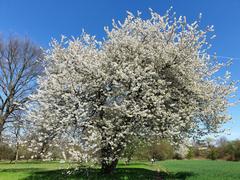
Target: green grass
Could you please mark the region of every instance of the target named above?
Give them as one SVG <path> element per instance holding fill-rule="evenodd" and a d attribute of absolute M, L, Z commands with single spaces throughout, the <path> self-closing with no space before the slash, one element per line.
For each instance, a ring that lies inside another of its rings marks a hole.
<path fill-rule="evenodd" d="M 13 163 L 5 162 L 1 162 L 0 165 L 0 180 L 6 180 L 25 179 L 29 177 L 38 172 L 42 172 L 42 171 L 46 172 L 50 170 L 53 171 L 61 169 L 64 169 L 68 167 L 68 164 L 60 164 L 57 162 L 19 162 L 15 164 Z"/>
<path fill-rule="evenodd" d="M 227 179 L 240 179 L 240 162 L 217 161 L 205 160 L 170 160 L 166 161 L 162 161 L 152 164 L 148 162 L 132 162 L 127 166 L 122 163 L 119 164 L 117 169 L 112 175 L 108 176 L 102 174 L 99 168 L 95 168 L 91 169 L 82 168 L 76 173 L 68 174 L 69 170 L 66 169 L 70 167 L 69 164 L 61 164 L 58 162 L 20 162 L 16 164 L 11 164 L 7 162 L 0 162 L 0 180 L 13 180 L 17 179 L 28 180 L 34 179 L 38 180 L 41 179 L 45 180 L 50 179 L 65 179 L 63 180 L 72 179 L 104 179 L 108 180 L 113 179 L 113 180 L 122 179 L 144 180 L 153 179 L 185 179 L 208 180 L 214 179 L 218 180 Z"/>
<path fill-rule="evenodd" d="M 158 162 L 159 165 L 167 169 L 173 173 L 178 173 L 182 172 L 189 173 L 189 175 L 186 179 L 197 180 L 206 180 L 211 179 L 215 180 L 240 179 L 240 162 L 235 162 L 218 160 L 214 161 L 210 160 L 167 160 L 169 161 L 164 161 Z"/>

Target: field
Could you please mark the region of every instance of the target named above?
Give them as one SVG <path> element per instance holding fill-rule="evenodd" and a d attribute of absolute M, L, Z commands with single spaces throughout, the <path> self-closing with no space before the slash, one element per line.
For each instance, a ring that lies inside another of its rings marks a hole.
<path fill-rule="evenodd" d="M 76 173 L 68 173 L 73 171 L 70 171 L 67 169 L 73 167 L 66 163 L 61 165 L 59 162 L 20 162 L 16 164 L 10 164 L 7 162 L 0 162 L 0 180 L 7 180 L 24 179 L 28 180 L 33 179 L 74 179 L 135 179 L 139 180 L 142 179 L 187 179 L 208 180 L 214 179 L 218 180 L 233 179 L 240 179 L 240 162 L 235 162 L 203 160 L 170 160 L 166 161 L 162 161 L 152 164 L 148 162 L 133 162 L 126 166 L 120 162 L 116 171 L 113 175 L 107 177 L 101 174 L 99 168 L 90 169 L 82 168 Z"/>

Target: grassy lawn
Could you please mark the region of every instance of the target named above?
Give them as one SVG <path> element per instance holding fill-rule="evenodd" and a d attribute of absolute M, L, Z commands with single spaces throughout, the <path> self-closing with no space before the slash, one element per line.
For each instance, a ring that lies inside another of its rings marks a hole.
<path fill-rule="evenodd" d="M 214 179 L 218 180 L 225 179 L 240 179 L 240 162 L 215 161 L 205 160 L 169 160 L 167 161 L 156 162 L 153 166 L 150 162 L 133 162 L 126 166 L 124 164 L 120 163 L 115 173 L 110 176 L 105 176 L 101 174 L 99 168 L 89 169 L 81 168 L 77 174 L 68 174 L 69 164 L 61 164 L 58 162 L 22 162 L 15 164 L 10 164 L 6 162 L 0 162 L 0 180 L 7 180 L 24 179 L 28 180 L 33 179 L 66 179 L 114 179 L 132 179 L 134 180 L 145 179 L 199 179 L 203 180 Z"/>
<path fill-rule="evenodd" d="M 167 161 L 162 161 L 157 163 L 161 166 L 165 168 L 173 174 L 184 174 L 186 175 L 186 179 L 196 180 L 200 180 L 216 179 L 214 180 L 240 179 L 240 162 L 235 162 L 216 160 L 217 161 L 205 160 L 169 160 Z"/>
<path fill-rule="evenodd" d="M 11 164 L 8 162 L 1 162 L 0 165 L 0 180 L 9 180 L 22 179 L 26 179 L 29 177 L 34 175 L 35 173 L 40 172 L 55 171 L 61 169 L 67 168 L 68 166 L 68 164 L 60 164 L 57 162 L 19 162 L 16 164 Z"/>

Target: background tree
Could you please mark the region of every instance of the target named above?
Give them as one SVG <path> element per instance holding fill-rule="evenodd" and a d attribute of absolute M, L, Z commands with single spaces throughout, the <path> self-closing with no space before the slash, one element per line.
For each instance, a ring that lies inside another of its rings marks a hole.
<path fill-rule="evenodd" d="M 55 136 L 51 140 L 54 144 L 54 139 L 65 138 L 74 148 L 74 144 L 80 145 L 87 150 L 96 148 L 100 153 L 100 161 L 103 172 L 110 173 L 114 170 L 126 147 L 135 137 L 148 141 L 156 137 L 170 141 L 174 143 L 179 143 L 189 137 L 197 137 L 211 133 L 217 133 L 220 125 L 229 120 L 226 110 L 230 104 L 229 98 L 235 90 L 235 83 L 231 81 L 229 73 L 219 78 L 215 75 L 224 65 L 211 58 L 207 52 L 208 48 L 207 33 L 213 31 L 212 27 L 208 27 L 204 30 L 199 29 L 198 21 L 188 25 L 185 17 L 176 18 L 168 13 L 163 16 L 151 11 L 151 18 L 145 20 L 141 18 L 139 12 L 136 17 L 130 13 L 123 23 L 113 23 L 113 30 L 106 28 L 107 38 L 102 43 L 97 42 L 94 37 L 84 34 L 81 38 L 70 40 L 62 40 L 61 43 L 53 42 L 53 47 L 47 56 L 48 64 L 45 75 L 39 79 L 39 90 L 32 98 L 36 103 L 30 107 L 29 117 L 37 127 L 43 127 L 48 132 L 56 132 Z M 48 133 L 42 133 L 41 139 L 48 138 Z"/>
<path fill-rule="evenodd" d="M 226 151 L 227 153 L 227 149 L 229 142 L 226 137 L 222 136 L 224 137 L 221 137 L 217 140 L 216 145 L 218 149 L 218 153 L 219 157 L 217 157 L 223 159 L 226 158 L 227 154 Z"/>
<path fill-rule="evenodd" d="M 15 154 L 15 162 L 17 162 L 19 158 L 19 152 L 22 145 L 23 145 L 24 139 L 26 136 L 26 127 L 28 123 L 25 121 L 24 116 L 24 111 L 15 111 L 11 116 L 13 120 L 13 121 L 8 127 L 8 132 L 4 134 L 7 134 L 9 138 L 8 141 L 8 143 L 12 145 L 13 148 L 14 146 Z"/>
<path fill-rule="evenodd" d="M 175 146 L 174 158 L 179 159 L 184 159 L 186 158 L 189 151 L 189 142 L 185 142 L 187 143 L 179 144 L 176 148 Z"/>
<path fill-rule="evenodd" d="M 174 155 L 174 149 L 172 145 L 168 142 L 164 140 L 159 141 L 159 140 L 157 141 L 153 141 L 149 147 L 148 148 L 149 160 L 153 159 L 156 160 L 161 160 L 172 159 Z"/>
<path fill-rule="evenodd" d="M 14 149 L 11 147 L 10 147 L 8 143 L 4 143 L 4 142 L 0 144 L 0 160 L 10 160 L 12 161 L 15 157 Z"/>
<path fill-rule="evenodd" d="M 13 114 L 17 111 L 22 111 L 22 109 L 29 99 L 28 97 L 36 88 L 36 81 L 37 76 L 41 74 L 42 70 L 42 50 L 32 42 L 26 39 L 22 39 L 14 37 L 10 37 L 9 39 L 0 41 L 0 138 L 2 134 L 5 127 L 7 123 L 16 121 Z"/>

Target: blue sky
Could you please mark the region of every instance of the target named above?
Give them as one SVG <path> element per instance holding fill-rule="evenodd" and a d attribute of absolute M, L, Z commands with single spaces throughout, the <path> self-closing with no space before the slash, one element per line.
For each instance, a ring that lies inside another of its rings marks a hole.
<path fill-rule="evenodd" d="M 123 20 L 126 16 L 126 10 L 130 11 L 134 13 L 139 9 L 145 17 L 148 13 L 148 8 L 151 8 L 162 15 L 171 5 L 179 17 L 179 15 L 185 15 L 190 22 L 197 18 L 200 12 L 203 14 L 202 21 L 202 26 L 209 25 L 214 25 L 217 37 L 213 43 L 213 47 L 210 53 L 216 52 L 220 56 L 227 56 L 234 57 L 233 62 L 233 66 L 229 69 L 232 73 L 233 79 L 239 79 L 240 59 L 240 0 L 118 0 L 86 0 L 88 1 L 79 0 L 0 0 L 0 32 L 4 35 L 15 34 L 19 36 L 25 36 L 29 37 L 36 43 L 46 48 L 52 37 L 59 39 L 62 34 L 68 36 L 77 36 L 81 34 L 82 29 L 100 39 L 105 36 L 103 26 L 110 26 L 112 19 Z M 233 120 L 224 126 L 231 129 L 231 135 L 226 136 L 230 139 L 240 138 L 240 104 L 229 109 L 229 113 L 233 116 Z M 220 58 L 221 61 L 225 61 L 227 58 Z M 239 91 L 237 96 L 240 96 Z"/>

